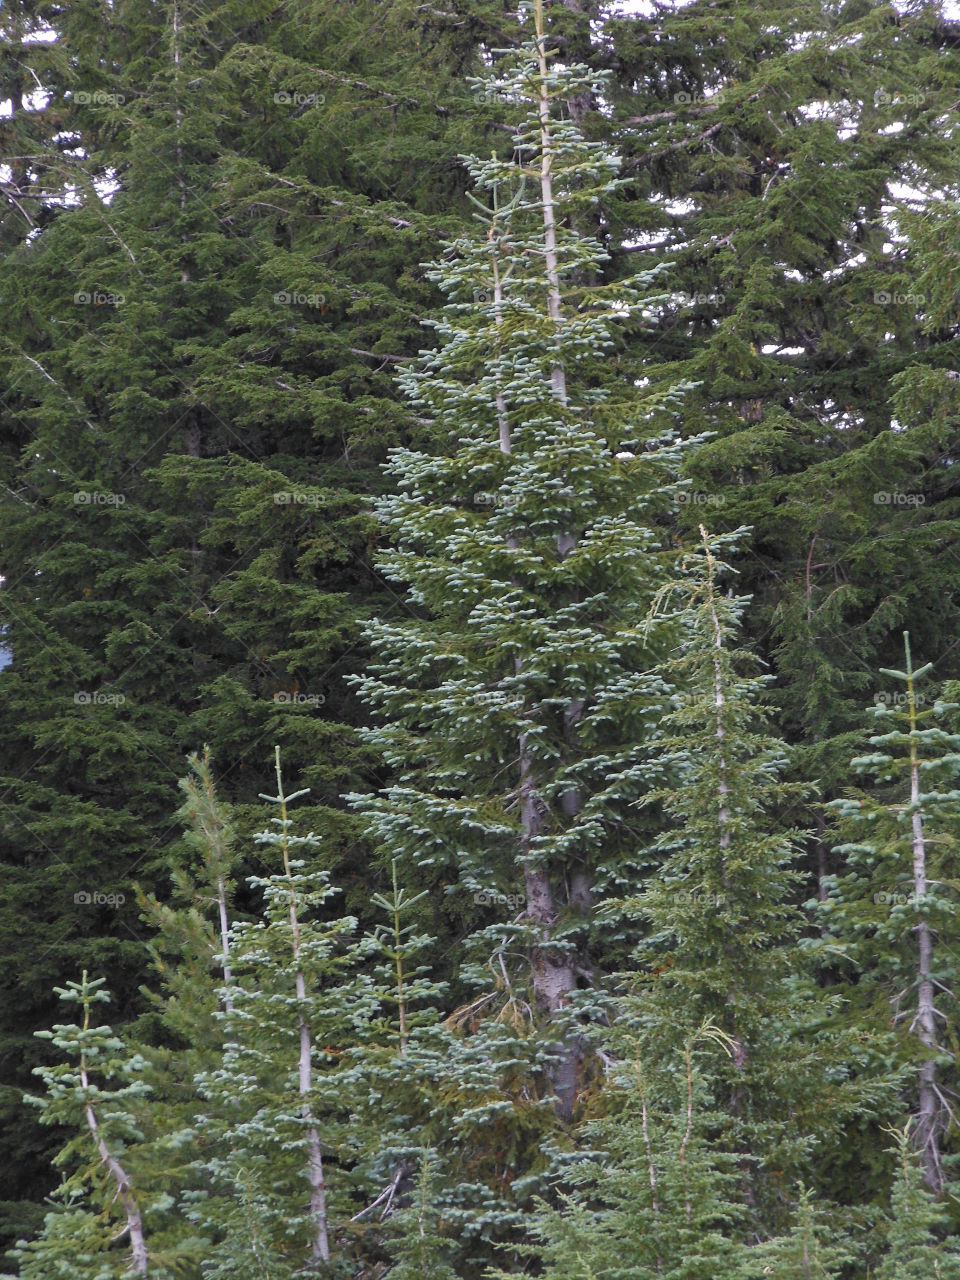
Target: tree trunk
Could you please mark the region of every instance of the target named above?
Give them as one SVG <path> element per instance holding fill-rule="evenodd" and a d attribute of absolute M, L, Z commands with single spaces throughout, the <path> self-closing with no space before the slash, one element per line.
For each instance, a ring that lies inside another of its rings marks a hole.
<path fill-rule="evenodd" d="M 127 1231 L 130 1237 L 133 1266 L 137 1275 L 148 1276 L 148 1258 L 141 1216 L 129 1179 L 124 1169 L 110 1151 L 100 1129 L 94 1108 L 89 1102 L 85 1108 L 86 1121 L 103 1163 L 117 1186 L 117 1197 L 123 1207 L 127 1223 Z M 85 1092 L 89 1087 L 85 1059 L 81 1057 L 81 1084 Z"/>
<path fill-rule="evenodd" d="M 324 1175 L 321 1148 L 317 1127 L 313 1120 L 310 1099 L 312 1084 L 312 1050 L 310 1025 L 305 1015 L 306 997 L 305 975 L 300 965 L 300 935 L 295 896 L 291 887 L 289 910 L 292 952 L 296 967 L 295 988 L 299 1006 L 298 1017 L 300 1046 L 298 1070 L 299 1093 L 302 1100 L 301 1115 L 307 1126 L 308 1168 L 308 1180 L 311 1188 L 310 1205 L 315 1228 L 311 1249 L 311 1262 L 326 1265 L 330 1259 Z M 280 763 L 280 748 L 276 747 L 276 764 L 278 792 L 281 802 L 281 828 L 286 834 L 287 806 L 283 790 Z M 283 844 L 283 856 L 285 873 L 289 879 L 292 873 L 285 836 Z"/>
<path fill-rule="evenodd" d="M 943 1186 L 939 1145 L 939 1103 L 937 1095 L 935 1054 L 937 1050 L 934 998 L 934 986 L 931 973 L 933 961 L 933 937 L 926 920 L 919 915 L 917 926 L 918 964 L 917 1011 L 913 1022 L 918 1038 L 929 1055 L 918 1070 L 918 1132 L 925 1180 L 933 1190 L 939 1192 Z M 910 753 L 910 789 L 914 894 L 918 903 L 926 896 L 928 889 L 926 869 L 926 844 L 920 806 L 919 761 L 916 742 L 913 736 L 916 726 L 915 703 L 912 678 L 908 678 L 908 701 L 911 734 Z"/>

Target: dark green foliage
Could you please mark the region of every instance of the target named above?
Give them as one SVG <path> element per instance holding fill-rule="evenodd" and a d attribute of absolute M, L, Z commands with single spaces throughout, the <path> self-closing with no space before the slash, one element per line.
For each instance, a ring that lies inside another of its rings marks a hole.
<path fill-rule="evenodd" d="M 0 833 L 5 891 L 0 927 L 4 965 L 0 1060 L 4 1128 L 16 1153 L 18 1192 L 0 1180 L 0 1196 L 40 1197 L 46 1180 L 35 1130 L 23 1126 L 19 1097 L 36 1057 L 30 1031 L 51 1019 L 50 981 L 74 975 L 81 962 L 112 975 L 120 1019 L 137 1007 L 144 955 L 133 884 L 161 888 L 172 836 L 169 795 L 187 750 L 206 740 L 217 755 L 224 797 L 251 799 L 271 743 L 279 740 L 313 792 L 313 822 L 330 833 L 329 862 L 359 853 L 356 822 L 343 815 L 340 792 L 365 785 L 373 759 L 356 742 L 357 709 L 341 678 L 363 664 L 362 618 L 402 607 L 368 560 L 378 529 L 366 511 L 385 448 L 426 430 L 399 401 L 392 375 L 420 343 L 419 317 L 434 306 L 434 290 L 417 265 L 461 222 L 464 175 L 455 156 L 487 131 L 486 119 L 463 113 L 477 40 L 500 22 L 494 5 L 477 5 L 467 25 L 446 23 L 405 3 L 370 22 L 364 6 L 336 3 L 145 6 L 132 1 L 108 6 L 4 6 L 3 21 L 21 34 L 2 44 L 3 97 L 36 73 L 51 93 L 49 108 L 0 119 L 5 156 L 48 147 L 20 202 L 42 230 L 27 241 L 14 206 L 5 202 L 0 276 L 0 501 L 1 627 L 13 660 L 0 677 Z M 49 20 L 58 39 L 28 45 L 28 64 L 17 41 Z M 76 892 L 125 896 L 123 906 L 73 903 Z M 361 893 L 363 871 L 351 865 L 346 890 Z M 66 208 L 52 198 L 69 184 L 77 193 Z"/>
<path fill-rule="evenodd" d="M 955 1274 L 957 710 L 897 669 L 900 628 L 957 688 L 958 120 L 960 26 L 938 0 L 602 5 L 596 0 L 294 0 L 50 5 L 16 0 L 0 10 L 0 920 L 0 1236 L 22 1240 L 14 1262 L 32 1280 L 150 1276 L 480 1280 L 492 1265 L 513 1276 L 859 1280 Z M 276 844 L 256 844 L 263 772 L 274 743 L 312 798 L 282 817 Z M 51 986 L 95 1014 L 103 995 L 80 971 L 108 974 L 116 1029 L 59 1025 Z M 719 560 L 736 556 L 739 597 L 718 588 Z M 877 701 L 877 737 L 863 754 L 863 698 Z M 180 810 L 173 799 L 184 755 L 200 742 Z M 34 1067 L 48 1088 L 37 1109 L 22 1104 Z M 104 1067 L 80 1083 L 81 1045 Z M 851 757 L 875 779 L 852 793 Z M 897 1169 L 881 1149 L 896 1125 Z"/>

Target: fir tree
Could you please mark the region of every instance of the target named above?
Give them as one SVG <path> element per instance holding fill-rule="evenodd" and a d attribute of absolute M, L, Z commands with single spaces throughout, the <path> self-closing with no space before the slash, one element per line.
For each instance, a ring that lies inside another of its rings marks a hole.
<path fill-rule="evenodd" d="M 736 1239 L 745 1208 L 738 1202 L 736 1156 L 715 1143 L 717 1120 L 711 1100 L 711 1057 L 733 1052 L 733 1041 L 709 1022 L 688 1037 L 675 1059 L 648 1065 L 638 1051 L 631 1063 L 627 1036 L 615 1041 L 623 1056 L 606 1100 L 608 1115 L 587 1125 L 583 1135 L 588 1148 L 567 1164 L 557 1207 L 541 1202 L 531 1234 L 541 1241 L 522 1248 L 521 1254 L 538 1258 L 550 1280 L 708 1280 L 721 1274 L 730 1280 L 741 1275 L 743 1251 Z M 520 1273 L 498 1270 L 498 1276 Z"/>
<path fill-rule="evenodd" d="M 945 1214 L 931 1194 L 922 1163 L 918 1161 L 908 1126 L 902 1129 L 891 1131 L 897 1145 L 891 1149 L 897 1160 L 897 1173 L 891 1197 L 891 1214 L 885 1255 L 877 1274 L 877 1280 L 956 1280 L 960 1275 L 960 1245 L 955 1238 L 943 1241 L 939 1236 Z"/>
<path fill-rule="evenodd" d="M 466 1108 L 499 1186 L 477 1190 L 476 1218 L 494 1233 L 512 1224 L 543 1163 L 536 1127 L 546 1123 L 539 1102 L 551 1096 L 561 1122 L 571 1119 L 588 1072 L 582 1033 L 599 1006 L 590 990 L 596 976 L 594 896 L 636 876 L 638 839 L 629 806 L 659 775 L 652 745 L 665 691 L 652 668 L 670 625 L 646 631 L 642 619 L 673 558 L 651 524 L 673 501 L 677 459 L 671 438 L 672 396 L 645 397 L 616 378 L 614 326 L 638 323 L 649 279 L 603 287 L 589 283 L 604 254 L 595 240 L 577 230 L 579 220 L 615 185 L 617 161 L 603 146 L 585 141 L 563 105 L 598 81 L 583 67 L 552 65 L 539 3 L 523 10 L 525 43 L 516 57 L 503 57 L 482 88 L 516 124 L 513 157 L 467 160 L 477 191 L 477 233 L 453 242 L 432 275 L 449 299 L 436 328 L 440 346 L 401 376 L 413 403 L 451 443 L 451 453 L 397 450 L 389 463 L 399 492 L 381 503 L 381 514 L 397 545 L 380 559 L 385 575 L 403 585 L 416 617 L 380 620 L 369 631 L 376 658 L 358 684 L 365 700 L 386 722 L 369 735 L 399 779 L 378 796 L 356 798 L 385 857 L 419 868 L 417 883 L 446 894 L 474 932 L 460 963 L 459 1026 L 478 1041 L 460 1055 L 500 1060 L 508 1094 L 484 1092 Z"/>
<path fill-rule="evenodd" d="M 520 161 L 469 161 L 478 190 L 487 194 L 476 238 L 458 240 L 434 276 L 451 300 L 436 327 L 442 344 L 403 379 L 416 405 L 431 413 L 457 444 L 451 456 L 398 451 L 391 462 L 401 492 L 381 507 L 399 546 L 381 560 L 387 576 L 405 584 L 425 618 L 379 624 L 370 632 L 377 654 L 375 673 L 359 681 L 364 695 L 390 722 L 372 738 L 403 778 L 378 801 L 361 802 L 386 850 L 456 874 L 468 893 L 521 893 L 527 905 L 522 919 L 507 931 L 530 958 L 530 1004 L 540 1018 L 560 1018 L 579 985 L 596 880 L 617 874 L 615 819 L 644 784 L 641 748 L 633 742 L 656 703 L 656 683 L 643 674 L 655 645 L 634 621 L 662 579 L 664 554 L 646 519 L 669 500 L 673 449 L 652 449 L 621 463 L 614 454 L 670 420 L 662 399 L 630 406 L 630 396 L 605 397 L 595 384 L 615 319 L 642 307 L 641 282 L 604 290 L 581 283 L 602 255 L 595 242 L 574 232 L 569 221 L 614 183 L 615 161 L 602 147 L 586 143 L 554 106 L 595 79 L 579 67 L 549 70 L 539 5 L 526 15 L 538 24 L 516 63 L 501 65 L 487 92 L 525 109 L 516 138 Z M 572 1050 L 566 1049 L 555 1075 L 560 1111 L 570 1114 L 576 1089 Z"/>
<path fill-rule="evenodd" d="M 871 753 L 853 759 L 851 767 L 876 779 L 874 792 L 857 791 L 833 804 L 845 841 L 836 847 L 845 872 L 829 881 L 830 895 L 822 910 L 833 942 L 857 967 L 856 1003 L 864 1017 L 872 999 L 889 1002 L 903 1055 L 914 1071 L 914 1135 L 922 1153 L 924 1175 L 929 1186 L 938 1191 L 943 1183 L 943 1138 L 953 1112 L 949 1096 L 956 1084 L 954 1052 L 957 914 L 954 864 L 960 809 L 960 792 L 955 781 L 960 770 L 960 738 L 940 725 L 950 706 L 917 692 L 917 683 L 931 672 L 933 663 L 913 669 L 908 633 L 904 633 L 905 669 L 885 669 L 883 675 L 895 682 L 888 699 L 872 709 L 878 731 L 870 737 Z"/>
<path fill-rule="evenodd" d="M 663 593 L 662 608 L 676 608 L 684 628 L 682 643 L 666 672 L 677 689 L 661 746 L 664 764 L 672 764 L 677 784 L 651 794 L 665 810 L 664 829 L 655 842 L 664 859 L 641 896 L 608 905 L 646 923 L 624 1016 L 636 1021 L 644 1061 L 669 1060 L 705 1018 L 715 1023 L 730 1039 L 733 1051 L 716 1070 L 717 1106 L 727 1144 L 750 1158 L 745 1171 L 759 1235 L 778 1231 L 777 1206 L 796 1177 L 808 1174 L 812 1143 L 838 1137 L 844 1120 L 876 1103 L 876 1096 L 854 1084 L 850 1073 L 862 1052 L 833 1029 L 838 1003 L 819 996 L 799 941 L 804 918 L 793 902 L 799 877 L 796 865 L 800 832 L 787 824 L 803 796 L 803 787 L 781 779 L 787 762 L 786 746 L 769 732 L 763 698 L 770 677 L 757 672 L 757 660 L 740 646 L 739 628 L 746 601 L 722 590 L 719 579 L 728 569 L 720 559 L 733 537 L 710 538 L 701 525 L 701 548 L 686 559 L 683 579 Z"/>
<path fill-rule="evenodd" d="M 317 837 L 293 835 L 288 806 L 307 792 L 285 793 L 276 747 L 277 794 L 261 797 L 278 806 L 279 814 L 257 842 L 281 855 L 282 872 L 249 880 L 264 896 L 264 918 L 253 923 L 236 922 L 230 930 L 231 981 L 223 985 L 225 1039 L 220 1066 L 197 1077 L 209 1110 L 200 1124 L 215 1149 L 199 1163 L 198 1172 L 211 1180 L 213 1190 L 192 1195 L 189 1214 L 215 1242 L 202 1267 L 207 1276 L 260 1277 L 266 1268 L 278 1278 L 301 1274 L 304 1267 L 339 1274 L 335 1230 L 350 1192 L 342 1187 L 327 1188 L 327 1159 L 349 1164 L 360 1142 L 353 1132 L 338 1061 L 370 1014 L 365 984 L 352 974 L 358 958 L 358 946 L 350 941 L 357 920 L 346 916 L 327 923 L 319 914 L 335 891 L 325 874 L 308 872 L 294 851 L 315 846 Z"/>
<path fill-rule="evenodd" d="M 66 1171 L 57 1195 L 61 1205 L 46 1217 L 43 1234 L 34 1242 L 20 1241 L 14 1253 L 24 1278 L 60 1277 L 78 1280 L 121 1280 L 133 1276 L 162 1275 L 163 1269 L 151 1265 L 145 1223 L 146 1206 L 152 1197 L 132 1180 L 128 1150 L 140 1137 L 134 1112 L 146 1089 L 142 1079 L 143 1059 L 130 1053 L 107 1025 L 91 1024 L 92 1007 L 110 1001 L 102 979 L 89 980 L 85 970 L 80 981 L 56 989 L 61 1002 L 78 1006 L 82 1022 L 60 1025 L 36 1035 L 49 1041 L 67 1057 L 67 1062 L 35 1069 L 47 1088 L 44 1096 L 29 1099 L 40 1108 L 42 1123 L 68 1126 L 78 1131 L 60 1152 L 55 1163 Z M 112 1248 L 123 1239 L 123 1251 Z"/>

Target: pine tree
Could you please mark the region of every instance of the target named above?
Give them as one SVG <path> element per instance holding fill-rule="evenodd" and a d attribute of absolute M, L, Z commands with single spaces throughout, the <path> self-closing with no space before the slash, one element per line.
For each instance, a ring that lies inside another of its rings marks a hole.
<path fill-rule="evenodd" d="M 390 721 L 372 737 L 388 761 L 404 770 L 402 781 L 376 802 L 362 802 L 387 850 L 410 857 L 412 839 L 426 838 L 414 854 L 419 864 L 456 869 L 462 888 L 475 894 L 521 889 L 526 902 L 526 943 L 533 971 L 532 1003 L 542 1016 L 559 1014 L 578 987 L 577 967 L 604 842 L 612 840 L 614 819 L 641 786 L 640 749 L 630 741 L 655 699 L 642 662 L 654 648 L 634 619 L 662 578 L 664 555 L 644 517 L 670 500 L 671 447 L 621 462 L 613 453 L 670 419 L 662 400 L 629 408 L 630 396 L 607 399 L 591 381 L 599 372 L 615 317 L 641 307 L 640 283 L 605 291 L 582 283 L 601 253 L 594 242 L 572 230 L 568 222 L 612 183 L 616 162 L 600 147 L 584 142 L 570 121 L 553 117 L 553 103 L 594 82 L 581 68 L 549 69 L 540 25 L 514 68 L 501 65 L 486 91 L 527 109 L 516 138 L 521 161 L 469 161 L 478 189 L 487 194 L 477 237 L 457 241 L 434 277 L 451 299 L 436 328 L 442 345 L 403 377 L 406 390 L 457 442 L 452 456 L 397 450 L 391 462 L 401 492 L 381 505 L 399 547 L 381 560 L 387 576 L 403 583 L 427 617 L 375 626 L 376 673 L 358 681 L 365 698 Z M 568 1114 L 575 1089 L 568 1053 L 556 1088 Z"/>
<path fill-rule="evenodd" d="M 955 1085 L 956 966 L 957 906 L 953 867 L 960 820 L 960 737 L 941 726 L 951 706 L 917 691 L 917 684 L 933 670 L 931 662 L 914 671 L 908 633 L 904 633 L 905 669 L 884 669 L 883 674 L 897 685 L 872 710 L 877 730 L 869 739 L 872 752 L 853 759 L 852 767 L 877 779 L 873 792 L 856 791 L 833 804 L 844 841 L 835 849 L 845 871 L 829 881 L 830 895 L 822 909 L 830 934 L 826 941 L 856 965 L 856 1005 L 866 1018 L 872 1002 L 889 1003 L 900 1040 L 900 1052 L 914 1073 L 914 1135 L 922 1153 L 924 1178 L 935 1191 L 943 1185 L 943 1138 L 953 1112 L 948 1097 Z"/>

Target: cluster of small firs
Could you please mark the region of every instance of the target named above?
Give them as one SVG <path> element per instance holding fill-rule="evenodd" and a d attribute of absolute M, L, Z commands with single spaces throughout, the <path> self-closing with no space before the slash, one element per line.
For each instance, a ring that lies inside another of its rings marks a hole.
<path fill-rule="evenodd" d="M 0 135 L 0 296 L 3 631 L 0 827 L 6 844 L 0 950 L 17 970 L 0 1030 L 8 1161 L 0 1186 L 10 1268 L 23 1280 L 376 1280 L 761 1280 L 960 1280 L 958 1143 L 960 735 L 956 654 L 957 257 L 952 232 L 959 31 L 936 7 L 693 4 L 617 16 L 585 3 L 292 4 L 248 12 L 172 5 L 3 12 Z"/>

